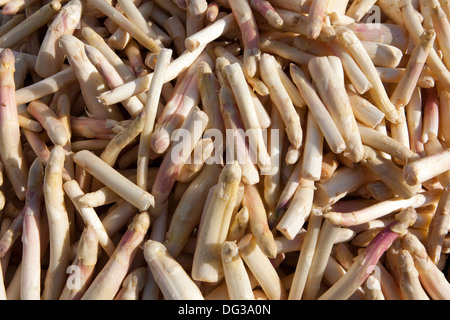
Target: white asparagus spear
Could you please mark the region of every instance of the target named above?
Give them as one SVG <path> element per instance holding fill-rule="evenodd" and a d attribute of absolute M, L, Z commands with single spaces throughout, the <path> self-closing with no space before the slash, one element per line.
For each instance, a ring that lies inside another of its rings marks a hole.
<path fill-rule="evenodd" d="M 371 128 L 374 128 L 378 126 L 384 118 L 384 113 L 369 101 L 360 95 L 348 89 L 347 92 L 353 111 L 356 120 L 365 125 Z"/>
<path fill-rule="evenodd" d="M 77 245 L 76 256 L 71 266 L 67 269 L 72 272 L 69 277 L 59 299 L 62 300 L 79 300 L 91 283 L 94 276 L 95 267 L 98 259 L 98 239 L 97 234 L 92 227 L 89 226 L 84 228 Z"/>
<path fill-rule="evenodd" d="M 131 265 L 142 244 L 150 226 L 150 218 L 148 212 L 144 211 L 134 217 L 128 228 L 122 237 L 113 254 L 101 271 L 99 272 L 94 280 L 82 297 L 81 300 L 112 300 L 120 289 L 121 284 L 126 276 Z"/>
<path fill-rule="evenodd" d="M 41 27 L 51 20 L 54 15 L 61 9 L 61 3 L 58 1 L 52 1 L 46 5 L 42 7 L 4 35 L 0 37 L 0 46 L 3 48 L 10 48 L 19 43 L 26 38 L 35 32 Z"/>
<path fill-rule="evenodd" d="M 313 259 L 312 259 L 309 273 L 307 277 L 303 294 L 303 299 L 308 300 L 312 300 L 317 299 L 320 287 L 320 283 L 322 280 L 328 260 L 330 254 L 336 237 L 341 227 L 336 226 L 325 220 L 322 225 L 319 233 Z"/>
<path fill-rule="evenodd" d="M 106 106 L 99 102 L 97 97 L 103 92 L 107 90 L 106 84 L 101 76 L 96 69 L 91 63 L 86 55 L 83 42 L 72 35 L 64 35 L 60 37 L 58 42 L 74 71 L 79 82 L 88 111 L 94 117 L 100 119 L 109 119 L 122 120 L 123 118 L 118 109 L 117 105 Z"/>
<path fill-rule="evenodd" d="M 160 216 L 160 207 L 167 202 L 172 189 L 181 170 L 186 162 L 189 158 L 198 141 L 200 140 L 209 120 L 207 115 L 197 107 L 193 107 L 177 133 L 171 138 L 177 141 L 172 143 L 169 149 L 166 153 L 160 166 L 153 186 L 151 192 L 155 198 L 155 205 L 149 213 L 154 217 Z"/>
<path fill-rule="evenodd" d="M 261 54 L 260 69 L 262 79 L 266 84 L 269 89 L 270 95 L 274 105 L 276 106 L 284 122 L 288 138 L 294 148 L 299 149 L 302 144 L 303 134 L 300 122 L 300 118 L 280 78 L 277 70 L 278 66 L 274 56 L 267 54 Z"/>
<path fill-rule="evenodd" d="M 420 43 L 420 36 L 424 33 L 424 28 L 421 23 L 418 17 L 415 13 L 412 5 L 411 0 L 400 0 L 399 5 L 402 15 L 404 25 L 410 36 L 413 40 L 416 45 Z M 436 78 L 446 90 L 450 90 L 450 72 L 439 57 L 435 49 L 431 49 L 427 59 L 427 64 L 430 68 Z"/>
<path fill-rule="evenodd" d="M 86 43 L 85 47 L 85 51 L 87 56 L 91 62 L 97 69 L 102 76 L 108 86 L 112 89 L 124 83 L 123 78 L 116 69 L 100 51 L 94 47 Z M 121 102 L 130 115 L 134 117 L 138 115 L 143 109 L 143 104 L 138 97 L 134 96 Z"/>
<path fill-rule="evenodd" d="M 335 39 L 329 43 L 329 47 L 333 50 L 334 54 L 341 59 L 342 64 L 347 76 L 348 77 L 358 93 L 362 95 L 362 94 L 366 93 L 369 89 L 373 87 L 372 85 L 353 58 L 350 54 L 340 42 L 336 39 Z"/>
<path fill-rule="evenodd" d="M 321 130 L 324 137 L 333 152 L 337 154 L 343 152 L 346 147 L 345 142 L 330 114 L 321 100 L 312 84 L 307 80 L 305 75 L 301 69 L 294 64 L 290 64 L 290 72 L 293 80 L 303 98 L 308 106 L 308 110 L 313 114 L 316 121 Z"/>
<path fill-rule="evenodd" d="M 45 170 L 44 183 L 44 194 L 46 210 L 48 218 L 50 235 L 50 263 L 46 275 L 42 299 L 47 300 L 54 300 L 59 298 L 65 284 L 66 276 L 66 269 L 70 262 L 70 246 L 69 223 L 68 216 L 64 200 L 64 196 L 62 174 L 65 157 L 64 149 L 57 144 L 52 150 Z"/>
<path fill-rule="evenodd" d="M 27 110 L 42 126 L 46 131 L 51 141 L 56 145 L 65 146 L 69 141 L 69 137 L 63 124 L 57 117 L 54 111 L 48 106 L 41 101 L 35 100 L 28 105 Z"/>
<path fill-rule="evenodd" d="M 255 186 L 246 185 L 244 191 L 244 196 L 241 203 L 249 210 L 249 227 L 259 247 L 265 255 L 271 258 L 276 258 L 276 246 L 272 232 L 269 228 L 266 211 L 261 196 Z"/>
<path fill-rule="evenodd" d="M 233 14 L 231 13 L 221 18 L 216 20 L 215 22 L 193 34 L 188 36 L 185 40 L 185 46 L 188 51 L 192 52 L 197 49 L 205 46 L 209 43 L 220 37 L 221 35 L 225 34 L 230 31 L 236 27 L 236 21 Z"/>
<path fill-rule="evenodd" d="M 371 147 L 378 151 L 385 152 L 389 154 L 393 157 L 400 160 L 405 163 L 419 159 L 419 155 L 412 151 L 408 148 L 396 140 L 373 129 L 360 125 L 359 126 L 362 142 L 366 145 Z"/>
<path fill-rule="evenodd" d="M 277 202 L 281 192 L 281 169 L 282 155 L 284 144 L 284 139 L 285 137 L 283 123 L 280 115 L 278 111 L 275 107 L 271 107 L 271 116 L 272 124 L 269 131 L 268 142 L 268 147 L 272 162 L 271 163 L 271 174 L 267 174 L 264 178 L 264 200 L 269 210 L 275 208 Z M 244 177 L 244 170 L 243 175 Z"/>
<path fill-rule="evenodd" d="M 391 97 L 391 101 L 397 108 L 406 106 L 410 101 L 416 87 L 417 82 L 425 64 L 430 51 L 434 43 L 435 37 L 435 33 L 432 29 L 431 31 L 425 31 L 421 37 L 421 41 L 415 48 L 411 54 L 405 72 Z"/>
<path fill-rule="evenodd" d="M 429 190 L 424 192 L 416 194 L 416 195 L 408 199 L 402 199 L 398 197 L 394 197 L 388 200 L 383 201 L 349 212 L 344 213 L 342 212 L 335 212 L 331 211 L 324 214 L 324 217 L 328 220 L 337 225 L 348 226 L 358 225 L 376 219 L 383 217 L 395 211 L 409 207 L 415 208 L 434 203 L 438 200 L 442 191 L 440 190 Z"/>
<path fill-rule="evenodd" d="M 308 37 L 311 39 L 316 39 L 320 35 L 322 28 L 323 21 L 326 9 L 331 1 L 327 0 L 312 0 L 308 15 L 308 26 L 307 24 L 308 32 Z"/>
<path fill-rule="evenodd" d="M 241 170 L 238 162 L 234 162 L 225 166 L 220 174 L 218 183 L 206 211 L 203 213 L 199 228 L 199 232 L 193 261 L 191 274 L 193 279 L 210 282 L 215 282 L 219 280 L 222 274 L 220 259 L 220 250 L 223 243 L 225 242 L 231 220 L 231 216 L 235 206 L 237 195 L 238 187 L 241 180 Z"/>
<path fill-rule="evenodd" d="M 253 12 L 248 1 L 249 0 L 238 0 L 229 2 L 233 14 L 241 32 L 244 51 L 243 71 L 250 76 L 254 76 L 258 68 L 258 63 L 261 53 L 259 42 L 259 32 Z"/>
<path fill-rule="evenodd" d="M 105 1 L 101 0 L 89 0 L 88 2 L 94 6 L 101 11 L 117 24 L 125 31 L 129 33 L 132 37 L 146 48 L 152 52 L 157 53 L 162 49 L 158 44 L 158 42 L 148 36 L 142 29 L 137 27 L 133 22 L 126 17 L 118 10 L 109 4 Z"/>
<path fill-rule="evenodd" d="M 127 18 L 132 21 L 135 25 L 140 27 L 148 37 L 154 40 L 157 45 L 159 40 L 156 36 L 151 27 L 152 23 L 147 20 L 146 19 L 136 5 L 132 1 L 128 0 L 119 0 L 117 3 L 124 12 Z"/>
<path fill-rule="evenodd" d="M 93 153 L 87 150 L 83 150 L 76 153 L 73 157 L 74 162 L 84 168 L 93 176 L 123 198 L 142 211 L 148 210 L 152 206 L 154 205 L 154 197 L 149 193 L 139 187 L 103 161 Z"/>
<path fill-rule="evenodd" d="M 287 210 L 284 214 L 282 218 L 276 227 L 287 239 L 293 239 L 298 233 L 301 229 L 308 218 L 312 209 L 314 193 L 314 181 L 305 178 L 301 178 L 299 185 L 291 201 Z"/>
<path fill-rule="evenodd" d="M 255 299 L 249 277 L 243 261 L 239 254 L 239 249 L 235 241 L 227 241 L 222 245 L 221 252 L 221 256 L 225 279 L 230 300 L 253 300 Z"/>
<path fill-rule="evenodd" d="M 168 252 L 166 247 L 158 241 L 149 240 L 144 243 L 144 253 L 145 259 L 150 267 L 153 277 L 158 284 L 164 296 L 168 300 L 202 300 L 204 299 L 202 294 L 198 287 L 181 266 Z"/>
<path fill-rule="evenodd" d="M 356 21 L 360 21 L 364 16 L 377 1 L 371 0 L 355 0 L 349 7 L 346 12 L 346 15 L 352 18 Z"/>
<path fill-rule="evenodd" d="M 448 300 L 450 295 L 450 284 L 447 280 L 444 275 L 431 260 L 426 251 L 425 247 L 417 237 L 410 233 L 408 233 L 403 237 L 402 242 L 406 250 L 410 252 L 414 260 L 414 264 L 417 269 L 421 283 L 425 290 L 432 299 L 439 300 Z"/>
<path fill-rule="evenodd" d="M 104 249 L 108 255 L 108 256 L 112 256 L 115 249 L 115 247 L 112 241 L 106 231 L 102 223 L 94 209 L 90 207 L 84 207 L 80 205 L 78 199 L 84 195 L 83 191 L 81 189 L 78 184 L 75 180 L 64 182 L 63 187 L 67 195 L 71 200 L 82 217 L 86 225 L 92 227 L 97 234 L 99 243 Z"/>
<path fill-rule="evenodd" d="M 264 292 L 270 300 L 285 300 L 287 297 L 287 293 L 274 267 L 271 263 L 268 257 L 264 255 L 251 234 L 247 234 L 240 240 L 238 244 L 240 255 L 263 290 Z"/>
<path fill-rule="evenodd" d="M 450 217 L 449 213 L 450 207 L 450 191 L 446 189 L 442 195 L 441 195 L 436 211 L 432 217 L 431 223 L 427 235 L 427 239 L 425 243 L 426 248 L 431 260 L 436 264 L 438 263 L 441 258 L 442 248 L 443 243 L 446 236 L 448 232 L 448 227 L 450 224 Z"/>
<path fill-rule="evenodd" d="M 427 294 L 420 283 L 418 271 L 414 265 L 414 261 L 411 254 L 407 250 L 402 249 L 398 254 L 398 261 L 400 272 L 399 286 L 401 290 L 404 297 L 409 300 L 430 300 Z"/>
<path fill-rule="evenodd" d="M 144 107 L 145 116 L 144 123 L 140 136 L 137 163 L 137 184 L 146 191 L 147 189 L 148 164 L 150 153 L 150 136 L 153 131 L 159 102 L 163 84 L 163 80 L 165 76 L 170 58 L 172 54 L 172 50 L 168 49 L 163 49 L 160 53 L 153 77 L 150 86 L 148 96 L 147 94 L 148 99 Z"/>
<path fill-rule="evenodd" d="M 342 135 L 346 145 L 346 149 L 343 153 L 348 154 L 349 159 L 356 163 L 362 160 L 364 153 L 360 136 L 357 125 L 347 93 L 345 89 L 344 78 L 344 71 L 341 63 L 338 57 L 328 56 L 330 57 L 320 57 L 312 59 L 308 64 L 308 68 L 319 94 Z"/>
<path fill-rule="evenodd" d="M 403 172 L 401 168 L 394 164 L 392 160 L 386 159 L 370 147 L 366 146 L 364 147 L 365 153 L 365 157 L 362 163 L 365 167 L 381 180 L 396 194 L 403 199 L 407 199 L 413 197 L 421 188 L 421 184 L 419 183 L 412 184 L 407 182 L 403 177 Z"/>
<path fill-rule="evenodd" d="M 373 87 L 369 92 L 377 107 L 385 113 L 386 119 L 394 123 L 405 121 L 401 119 L 399 113 L 390 101 L 387 95 L 386 90 L 377 72 L 373 63 L 367 53 L 362 44 L 353 31 L 343 28 L 337 28 L 337 39 L 343 44 L 358 64 L 361 69 L 366 75 Z"/>
<path fill-rule="evenodd" d="M 38 158 L 30 165 L 29 179 L 34 179 L 29 182 L 27 192 L 35 193 L 29 197 L 33 200 L 32 206 L 28 206 L 28 209 L 24 215 L 22 240 L 23 246 L 22 259 L 21 290 L 21 300 L 40 300 L 41 288 L 40 235 L 40 225 L 39 227 L 41 206 L 43 199 L 43 194 L 42 185 L 44 170 Z M 33 184 L 29 185 L 31 181 Z"/>
<path fill-rule="evenodd" d="M 441 174 L 450 169 L 450 149 L 448 149 L 443 151 L 430 155 L 409 163 L 403 167 L 403 174 L 406 181 L 409 185 L 414 185 L 418 183 L 422 183 Z"/>
<path fill-rule="evenodd" d="M 253 148 L 254 153 L 256 150 L 258 166 L 263 172 L 267 172 L 270 168 L 271 162 L 264 140 L 262 132 L 251 97 L 247 87 L 241 86 L 245 81 L 244 73 L 239 64 L 235 63 L 224 67 L 228 79 L 236 100 L 245 128 L 248 132 L 250 139 L 250 143 L 254 143 Z"/>
<path fill-rule="evenodd" d="M 17 197 L 22 201 L 25 197 L 27 178 L 27 165 L 23 156 L 22 145 L 20 142 L 20 132 L 17 107 L 15 100 L 15 85 L 13 77 L 14 71 L 14 63 L 15 59 L 10 49 L 5 49 L 0 54 L 0 102 L 3 107 L 0 110 L 0 153 L 5 171 Z"/>
<path fill-rule="evenodd" d="M 211 164 L 205 166 L 197 177 L 193 180 L 185 191 L 176 208 L 169 225 L 164 243 L 172 257 L 176 258 L 180 254 L 194 228 L 200 223 L 202 213 L 209 190 L 217 183 L 220 174 L 222 170 L 221 166 L 217 164 Z M 202 201 L 196 202 L 191 200 L 195 197 L 199 197 Z"/>
<path fill-rule="evenodd" d="M 107 105 L 116 103 L 125 100 L 148 90 L 154 73 L 149 73 L 149 74 L 127 82 L 120 86 L 106 92 L 102 93 L 99 97 L 100 100 Z M 171 62 L 168 67 L 164 81 L 166 83 L 175 79 L 193 63 L 199 56 L 203 52 L 205 47 L 201 46 L 191 52 L 187 51 Z"/>
<path fill-rule="evenodd" d="M 68 67 L 57 73 L 51 76 L 29 85 L 21 88 L 16 91 L 16 101 L 17 105 L 21 105 L 32 101 L 40 99 L 46 96 L 54 93 L 58 91 L 63 87 L 67 85 L 72 83 L 77 80 L 76 75 L 72 67 Z"/>
<path fill-rule="evenodd" d="M 82 4 L 80 0 L 72 0 L 65 4 L 62 8 L 56 15 L 51 23 L 43 40 L 37 57 L 35 70 L 41 77 L 46 78 L 60 71 L 64 61 L 64 55 L 61 49 L 58 45 L 58 39 L 65 34 L 73 34 L 77 25 L 80 23 L 82 12 Z"/>
<path fill-rule="evenodd" d="M 297 263 L 288 298 L 290 300 L 299 300 L 302 298 L 308 276 L 310 269 L 312 260 L 314 256 L 314 252 L 316 247 L 322 223 L 322 212 L 316 209 L 311 211 L 308 226 L 304 240 L 300 251 L 300 255 Z"/>

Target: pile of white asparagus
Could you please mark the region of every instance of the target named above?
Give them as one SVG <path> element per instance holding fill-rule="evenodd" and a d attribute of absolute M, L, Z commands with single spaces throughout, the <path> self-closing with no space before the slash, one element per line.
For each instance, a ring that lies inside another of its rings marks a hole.
<path fill-rule="evenodd" d="M 131 0 L 0 0 L 0 263 L 0 299 L 87 300 L 100 299 L 315 300 L 437 300 L 450 299 L 450 274 L 446 262 L 450 249 L 450 73 L 450 0 Z"/>

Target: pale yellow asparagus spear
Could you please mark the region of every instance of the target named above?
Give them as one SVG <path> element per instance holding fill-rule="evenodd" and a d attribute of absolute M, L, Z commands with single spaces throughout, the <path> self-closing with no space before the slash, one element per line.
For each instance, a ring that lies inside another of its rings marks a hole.
<path fill-rule="evenodd" d="M 337 33 L 337 38 L 346 48 L 358 64 L 361 69 L 366 75 L 373 87 L 369 92 L 374 101 L 376 106 L 385 113 L 386 119 L 394 123 L 405 121 L 400 116 L 395 108 L 390 101 L 387 95 L 386 90 L 378 74 L 372 61 L 368 55 L 362 44 L 353 31 L 345 28 L 338 28 Z"/>
<path fill-rule="evenodd" d="M 221 250 L 221 256 L 225 279 L 230 300 L 254 300 L 254 296 L 248 274 L 243 261 L 239 254 L 239 249 L 235 241 L 227 241 L 223 243 Z"/>
<path fill-rule="evenodd" d="M 75 73 L 81 88 L 87 109 L 94 118 L 103 119 L 109 119 L 122 120 L 123 118 L 116 104 L 114 105 L 106 106 L 98 101 L 98 96 L 103 92 L 107 90 L 104 80 L 91 63 L 86 55 L 83 42 L 72 35 L 64 35 L 59 38 L 58 44 L 62 49 L 66 56 Z"/>
<path fill-rule="evenodd" d="M 66 269 L 70 262 L 70 241 L 68 216 L 64 200 L 64 194 L 62 177 L 65 155 L 63 148 L 57 144 L 52 150 L 45 170 L 44 181 L 44 193 L 46 210 L 48 218 L 50 235 L 50 262 L 45 279 L 44 289 L 42 295 L 42 299 L 47 300 L 53 300 L 58 299 L 64 287 L 66 276 Z"/>
<path fill-rule="evenodd" d="M 93 153 L 87 150 L 83 150 L 76 153 L 73 158 L 74 162 L 84 168 L 93 176 L 123 198 L 142 211 L 144 211 L 154 205 L 154 197 L 149 193 L 138 186 L 126 178 L 121 174 L 103 161 Z"/>
<path fill-rule="evenodd" d="M 42 7 L 1 37 L 0 38 L 0 46 L 3 48 L 9 48 L 19 43 L 26 38 L 35 32 L 41 27 L 51 20 L 54 15 L 61 9 L 61 3 L 58 1 L 52 1 L 46 5 L 42 6 Z"/>
<path fill-rule="evenodd" d="M 153 277 L 158 284 L 166 300 L 204 300 L 202 293 L 195 283 L 181 266 L 168 252 L 166 247 L 158 241 L 149 240 L 145 242 L 144 249 L 144 256 L 152 272 Z"/>
<path fill-rule="evenodd" d="M 115 247 L 112 241 L 106 231 L 100 219 L 94 209 L 90 207 L 84 207 L 80 205 L 78 199 L 84 195 L 84 194 L 76 180 L 72 180 L 64 183 L 63 187 L 66 193 L 83 219 L 86 225 L 92 227 L 97 234 L 99 243 L 104 249 L 108 256 L 112 256 L 115 249 Z"/>
<path fill-rule="evenodd" d="M 17 197 L 21 200 L 25 198 L 27 175 L 27 165 L 23 156 L 22 145 L 20 142 L 20 132 L 18 118 L 18 114 L 15 96 L 15 85 L 13 77 L 14 73 L 14 63 L 15 59 L 11 49 L 5 49 L 0 54 L 0 91 L 1 89 L 0 100 L 2 107 L 0 110 L 0 120 L 2 124 L 0 127 L 0 153 L 5 171 Z"/>
<path fill-rule="evenodd" d="M 261 249 L 265 255 L 271 258 L 275 258 L 276 254 L 276 246 L 273 235 L 268 225 L 267 214 L 265 209 L 264 204 L 258 191 L 255 186 L 247 185 L 244 190 L 244 195 L 242 203 L 249 211 L 249 226 L 252 233 L 258 245 Z"/>
<path fill-rule="evenodd" d="M 235 205 L 237 194 L 239 184 L 241 180 L 241 169 L 237 161 L 225 166 L 220 175 L 218 183 L 211 200 L 200 222 L 198 238 L 191 272 L 193 280 L 198 280 L 210 282 L 214 282 L 219 280 L 221 275 L 220 252 L 221 245 L 225 242 L 231 220 L 231 216 Z"/>
<path fill-rule="evenodd" d="M 147 233 L 150 226 L 150 218 L 148 212 L 144 211 L 134 217 L 125 233 L 122 237 L 113 254 L 103 268 L 97 275 L 92 283 L 82 297 L 81 300 L 112 300 L 120 289 L 121 284 L 126 276 L 130 266 L 144 241 L 144 238 Z"/>
<path fill-rule="evenodd" d="M 268 257 L 264 254 L 256 243 L 256 241 L 251 234 L 247 234 L 238 242 L 239 251 L 242 258 L 261 287 L 264 292 L 270 300 L 284 300 L 287 298 L 287 294 L 286 290 L 282 284 L 281 280 L 274 267 L 271 263 Z"/>
<path fill-rule="evenodd" d="M 80 23 L 82 12 L 82 4 L 80 0 L 72 0 L 65 4 L 62 8 L 56 15 L 49 27 L 43 40 L 37 57 L 35 70 L 41 77 L 46 78 L 60 71 L 64 61 L 64 55 L 61 49 L 58 45 L 58 39 L 65 34 L 73 34 L 77 25 Z"/>
<path fill-rule="evenodd" d="M 94 6 L 101 11 L 117 24 L 124 30 L 129 33 L 132 37 L 146 48 L 152 52 L 159 53 L 161 48 L 156 41 L 148 36 L 142 29 L 138 27 L 130 20 L 126 17 L 118 10 L 109 4 L 105 1 L 101 0 L 89 0 L 88 2 Z"/>
<path fill-rule="evenodd" d="M 169 49 L 163 49 L 160 54 L 150 86 L 149 91 L 148 98 L 144 108 L 145 115 L 144 122 L 140 137 L 137 164 L 137 185 L 147 191 L 147 185 L 148 165 L 150 153 L 150 136 L 153 131 L 159 102 L 164 79 L 169 61 L 173 51 Z"/>

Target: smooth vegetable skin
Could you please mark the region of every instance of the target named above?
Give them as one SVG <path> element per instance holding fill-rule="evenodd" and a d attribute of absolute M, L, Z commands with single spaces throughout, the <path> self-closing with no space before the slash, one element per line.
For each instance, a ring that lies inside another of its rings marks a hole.
<path fill-rule="evenodd" d="M 117 0 L 72 0 L 68 1 L 0 0 L 0 300 L 439 300 L 449 300 L 450 205 L 450 0 Z"/>

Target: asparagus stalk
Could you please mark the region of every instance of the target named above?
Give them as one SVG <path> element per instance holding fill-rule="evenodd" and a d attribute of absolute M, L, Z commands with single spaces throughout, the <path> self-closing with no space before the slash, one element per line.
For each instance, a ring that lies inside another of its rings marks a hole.
<path fill-rule="evenodd" d="M 319 298 L 319 300 L 344 300 L 351 296 L 355 291 L 370 275 L 381 256 L 391 245 L 395 239 L 407 232 L 407 228 L 415 222 L 416 216 L 415 210 L 406 209 L 396 215 L 396 220 L 383 229 L 355 259 L 351 267 L 344 276 L 323 294 Z"/>
<path fill-rule="evenodd" d="M 0 96 L 2 107 L 0 110 L 0 119 L 2 122 L 0 133 L 0 153 L 5 170 L 9 180 L 14 190 L 17 197 L 22 200 L 25 198 L 27 175 L 28 168 L 23 155 L 22 146 L 20 142 L 20 132 L 18 118 L 18 114 L 15 96 L 15 86 L 13 77 L 14 71 L 14 63 L 15 59 L 10 49 L 5 49 L 0 54 L 0 88 L 1 92 Z"/>
<path fill-rule="evenodd" d="M 150 218 L 148 212 L 144 211 L 134 217 L 127 230 L 122 237 L 113 254 L 100 272 L 95 278 L 92 283 L 80 299 L 83 300 L 112 300 L 120 289 L 122 283 L 126 276 L 132 262 L 144 240 L 144 238 L 150 226 Z"/>

